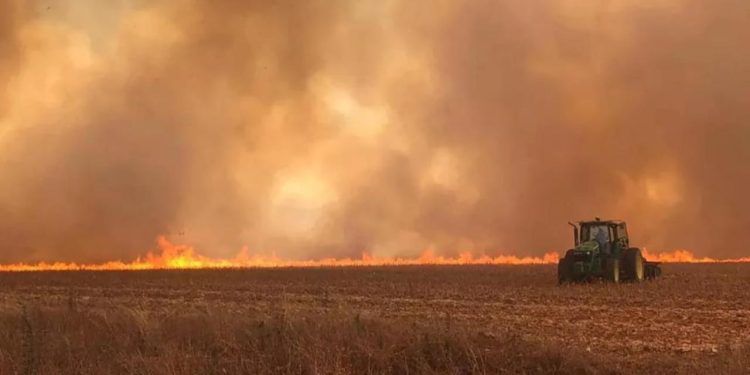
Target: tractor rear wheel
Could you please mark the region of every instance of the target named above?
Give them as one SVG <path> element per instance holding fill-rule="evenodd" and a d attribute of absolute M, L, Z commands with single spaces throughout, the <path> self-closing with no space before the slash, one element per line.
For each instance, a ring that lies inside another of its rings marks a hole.
<path fill-rule="evenodd" d="M 615 283 L 619 283 L 620 279 L 620 263 L 619 259 L 614 258 L 610 258 L 605 261 L 605 278 L 609 281 Z"/>
<path fill-rule="evenodd" d="M 630 281 L 637 282 L 642 282 L 645 278 L 645 269 L 644 260 L 640 250 L 636 248 L 630 248 L 625 251 L 624 256 L 625 269 L 626 279 Z"/>

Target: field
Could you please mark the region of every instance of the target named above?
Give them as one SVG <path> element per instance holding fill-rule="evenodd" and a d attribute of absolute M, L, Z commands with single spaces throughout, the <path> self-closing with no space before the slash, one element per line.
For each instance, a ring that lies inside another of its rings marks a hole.
<path fill-rule="evenodd" d="M 664 276 L 658 281 L 623 285 L 592 284 L 557 287 L 555 266 L 425 266 L 280 269 L 103 272 L 105 271 L 0 273 L 0 373 L 346 373 L 419 372 L 462 373 L 646 373 L 750 373 L 750 264 L 671 264 L 664 266 Z"/>

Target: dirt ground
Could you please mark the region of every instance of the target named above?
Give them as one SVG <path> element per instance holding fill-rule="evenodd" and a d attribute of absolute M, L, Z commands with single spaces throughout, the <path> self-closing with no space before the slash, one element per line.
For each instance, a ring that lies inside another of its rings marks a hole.
<path fill-rule="evenodd" d="M 513 332 L 532 340 L 539 340 L 633 363 L 653 357 L 696 358 L 709 357 L 750 343 L 750 264 L 667 264 L 660 280 L 635 284 L 610 285 L 604 283 L 564 286 L 556 286 L 556 267 L 547 265 L 531 266 L 423 266 L 293 269 L 217 270 L 121 272 L 52 272 L 0 274 L 0 307 L 10 309 L 20 306 L 45 306 L 56 307 L 75 304 L 77 308 L 93 311 L 119 308 L 125 306 L 159 314 L 191 310 L 243 314 L 282 309 L 288 315 L 338 311 L 351 311 L 372 318 L 466 326 L 491 336 Z"/>

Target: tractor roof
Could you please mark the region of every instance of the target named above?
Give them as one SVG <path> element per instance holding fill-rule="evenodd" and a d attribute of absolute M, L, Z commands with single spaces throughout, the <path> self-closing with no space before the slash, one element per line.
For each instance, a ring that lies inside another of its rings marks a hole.
<path fill-rule="evenodd" d="M 595 225 L 607 225 L 611 224 L 616 225 L 624 224 L 625 222 L 621 220 L 602 220 L 598 218 L 594 219 L 596 220 L 586 221 L 579 221 L 578 223 L 581 225 L 587 224 L 588 225 L 594 224 Z"/>

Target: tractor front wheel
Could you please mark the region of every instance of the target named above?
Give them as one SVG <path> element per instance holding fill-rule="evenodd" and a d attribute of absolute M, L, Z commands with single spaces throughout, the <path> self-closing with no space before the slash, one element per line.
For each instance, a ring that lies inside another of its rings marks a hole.
<path fill-rule="evenodd" d="M 619 259 L 610 258 L 605 261 L 605 278 L 609 281 L 615 283 L 619 283 L 620 279 L 620 264 Z"/>
<path fill-rule="evenodd" d="M 571 263 L 567 257 L 566 258 L 560 259 L 558 265 L 558 281 L 560 285 L 572 282 Z"/>

